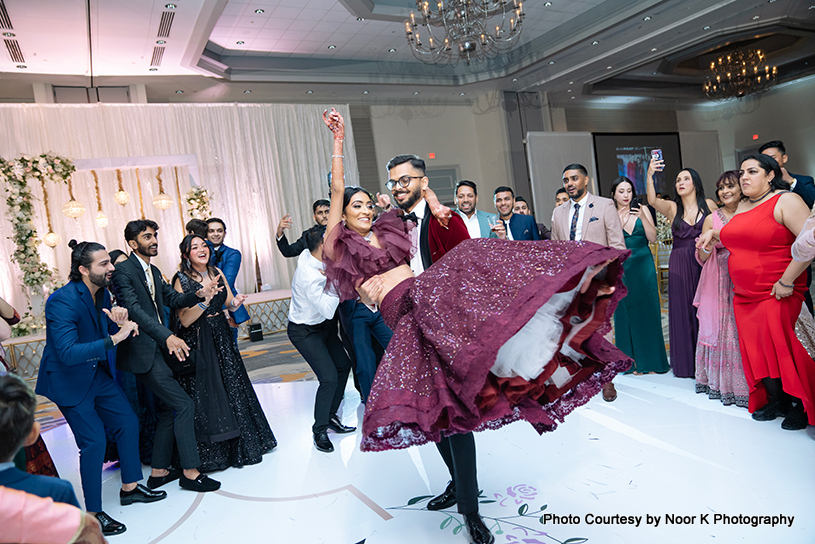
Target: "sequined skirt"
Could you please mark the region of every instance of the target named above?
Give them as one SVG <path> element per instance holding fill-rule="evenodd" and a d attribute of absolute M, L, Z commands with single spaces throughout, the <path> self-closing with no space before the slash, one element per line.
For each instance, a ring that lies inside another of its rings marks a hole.
<path fill-rule="evenodd" d="M 585 403 L 619 372 L 627 369 L 632 361 L 603 338 L 617 303 L 624 293 L 621 264 L 629 252 L 585 242 L 536 241 L 532 242 L 477 239 L 464 241 L 418 277 L 402 282 L 383 299 L 382 316 L 395 333 L 378 369 L 366 407 L 361 448 L 366 452 L 402 448 L 440 440 L 442 435 L 493 429 L 521 419 L 529 421 L 539 433 L 553 430 L 576 407 Z M 589 266 L 600 265 L 611 258 L 605 281 L 618 288 L 611 296 L 597 297 L 596 283 L 588 292 L 577 296 L 562 319 L 562 331 L 555 340 L 568 347 L 543 364 L 536 380 L 495 376 L 491 371 L 501 347 L 517 334 L 554 294 L 574 289 Z M 552 380 L 556 371 L 561 378 Z"/>

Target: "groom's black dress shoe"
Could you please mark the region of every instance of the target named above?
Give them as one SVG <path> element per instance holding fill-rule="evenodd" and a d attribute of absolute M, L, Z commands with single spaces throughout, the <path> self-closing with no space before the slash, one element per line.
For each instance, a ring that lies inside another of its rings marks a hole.
<path fill-rule="evenodd" d="M 167 475 L 163 476 L 150 476 L 147 481 L 147 487 L 151 489 L 156 489 L 166 484 L 178 479 L 182 474 L 182 470 L 175 468 L 170 468 Z"/>
<path fill-rule="evenodd" d="M 136 488 L 130 491 L 120 490 L 120 505 L 129 505 L 135 502 L 140 502 L 144 503 L 155 502 L 166 498 L 166 491 L 155 491 L 148 488 L 141 484 L 137 484 Z"/>
<path fill-rule="evenodd" d="M 100 525 L 103 536 L 111 536 L 120 534 L 126 532 L 126 526 L 110 517 L 104 511 L 94 514 Z"/>
<path fill-rule="evenodd" d="M 427 509 L 433 511 L 442 510 L 450 507 L 456 504 L 457 500 L 455 483 L 451 481 L 442 494 L 430 500 L 427 505 Z"/>
<path fill-rule="evenodd" d="M 327 427 L 337 433 L 341 434 L 354 432 L 356 429 L 356 427 L 346 426 L 342 424 L 338 416 L 334 414 L 330 419 Z"/>
<path fill-rule="evenodd" d="M 328 453 L 334 451 L 334 447 L 329 438 L 326 431 L 324 431 L 314 434 L 314 443 L 316 447 L 319 451 Z"/>
<path fill-rule="evenodd" d="M 464 515 L 465 526 L 471 542 L 473 544 L 493 544 L 496 540 L 484 523 L 478 512 Z"/>

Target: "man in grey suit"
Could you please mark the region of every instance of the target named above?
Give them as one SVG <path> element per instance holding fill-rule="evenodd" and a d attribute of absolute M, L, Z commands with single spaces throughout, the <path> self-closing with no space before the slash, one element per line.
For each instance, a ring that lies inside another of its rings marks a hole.
<path fill-rule="evenodd" d="M 199 472 L 200 461 L 194 430 L 194 403 L 174 378 L 164 357 L 174 357 L 182 362 L 189 354 L 189 346 L 171 332 L 164 323 L 164 305 L 173 308 L 185 308 L 207 303 L 219 289 L 216 282 L 209 282 L 195 293 L 181 294 L 164 281 L 158 268 L 150 264 L 150 258 L 157 255 L 158 241 L 157 236 L 158 225 L 150 220 L 143 219 L 129 222 L 125 229 L 125 240 L 133 251 L 128 258 L 117 265 L 112 280 L 118 305 L 126 308 L 130 319 L 138 324 L 141 334 L 119 343 L 117 351 L 117 369 L 131 372 L 160 399 L 160 418 L 156 430 L 152 461 L 152 473 L 148 481 L 148 488 L 155 489 L 178 478 L 181 488 L 201 492 L 218 490 L 220 483 Z M 174 441 L 178 447 L 182 471 L 170 467 Z"/>
<path fill-rule="evenodd" d="M 497 218 L 496 215 L 481 211 L 476 209 L 478 200 L 476 184 L 469 180 L 461 180 L 456 185 L 455 201 L 457 206 L 456 212 L 460 215 L 466 225 L 471 238 L 488 238 L 491 232 L 490 227 L 490 219 L 494 222 Z"/>
<path fill-rule="evenodd" d="M 614 202 L 610 199 L 593 195 L 587 191 L 589 176 L 586 168 L 579 164 L 570 164 L 563 169 L 563 184 L 570 199 L 569 203 L 557 206 L 553 212 L 551 238 L 553 240 L 587 241 L 619 249 L 626 249 L 622 226 Z M 610 382 L 603 387 L 603 399 L 610 402 L 616 399 L 617 394 L 614 384 Z"/>

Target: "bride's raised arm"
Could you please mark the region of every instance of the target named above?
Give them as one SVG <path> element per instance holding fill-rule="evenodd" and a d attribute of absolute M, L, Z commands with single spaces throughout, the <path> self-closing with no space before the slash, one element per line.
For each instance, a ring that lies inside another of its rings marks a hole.
<path fill-rule="evenodd" d="M 323 114 L 323 119 L 327 126 L 334 133 L 331 167 L 331 187 L 330 208 L 328 221 L 326 229 L 326 237 L 339 224 L 342 218 L 344 190 L 345 189 L 343 155 L 344 131 L 344 119 L 333 107 L 329 113 L 327 109 Z"/>

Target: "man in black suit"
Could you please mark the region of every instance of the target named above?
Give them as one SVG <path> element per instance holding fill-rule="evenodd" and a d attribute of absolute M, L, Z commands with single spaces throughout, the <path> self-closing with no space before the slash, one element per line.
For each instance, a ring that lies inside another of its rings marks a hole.
<path fill-rule="evenodd" d="M 220 483 L 199 472 L 200 461 L 194 430 L 194 403 L 174 378 L 164 357 L 175 357 L 183 362 L 190 352 L 185 342 L 173 334 L 164 324 L 164 305 L 173 308 L 187 308 L 211 299 L 218 289 L 217 282 L 209 282 L 197 292 L 184 294 L 178 292 L 164 281 L 158 268 L 150 264 L 150 258 L 157 255 L 158 242 L 157 235 L 158 225 L 150 220 L 130 221 L 125 228 L 125 240 L 133 251 L 127 260 L 118 264 L 112 278 L 118 304 L 128 310 L 129 318 L 138 324 L 140 335 L 121 342 L 117 351 L 117 369 L 134 373 L 161 401 L 161 414 L 156 430 L 152 461 L 152 473 L 147 486 L 155 489 L 178 478 L 181 488 L 196 491 L 214 491 L 220 487 Z M 170 467 L 174 439 L 177 444 L 182 471 Z"/>
<path fill-rule="evenodd" d="M 289 229 L 292 225 L 291 216 L 287 214 L 283 218 L 278 225 L 276 233 L 277 245 L 281 253 L 285 257 L 298 257 L 304 250 L 308 248 L 306 237 L 308 230 L 304 231 L 299 239 L 294 244 L 289 244 L 284 232 L 285 229 Z M 330 202 L 324 198 L 313 202 L 313 218 L 316 225 L 326 227 L 328 220 Z"/>
<path fill-rule="evenodd" d="M 815 182 L 812 177 L 808 176 L 789 173 L 786 168 L 786 164 L 788 160 L 785 147 L 782 141 L 771 141 L 764 144 L 759 148 L 759 152 L 769 156 L 776 160 L 780 167 L 782 172 L 784 181 L 790 184 L 791 190 L 800 196 L 811 210 L 815 201 Z"/>
<path fill-rule="evenodd" d="M 808 176 L 789 173 L 786 168 L 786 164 L 788 160 L 785 147 L 782 141 L 771 141 L 764 144 L 759 148 L 759 152 L 775 159 L 781 169 L 783 176 L 783 180 L 790 184 L 791 191 L 799 195 L 811 210 L 815 201 L 815 183 L 812 177 Z M 807 268 L 807 289 L 805 292 L 805 303 L 810 313 L 813 313 L 813 302 L 809 290 L 812 280 L 812 273 L 811 268 Z"/>
<path fill-rule="evenodd" d="M 447 228 L 443 228 L 434 217 L 421 192 L 430 184 L 425 172 L 425 163 L 421 158 L 411 155 L 399 155 L 390 160 L 387 166 L 389 177 L 387 185 L 398 207 L 405 212 L 405 220 L 416 221 L 420 236 L 412 238 L 416 251 L 409 264 L 415 275 L 419 275 L 459 243 L 471 237 L 464 222 L 457 213 L 453 213 Z M 432 510 L 441 510 L 457 505 L 458 512 L 463 515 L 467 532 L 473 544 L 492 544 L 495 538 L 483 522 L 478 510 L 478 488 L 476 468 L 476 451 L 473 432 L 463 434 L 443 435 L 437 447 L 451 475 L 451 480 L 444 492 L 428 502 L 427 509 Z M 380 196 L 379 204 L 383 207 L 389 207 L 389 200 Z"/>

